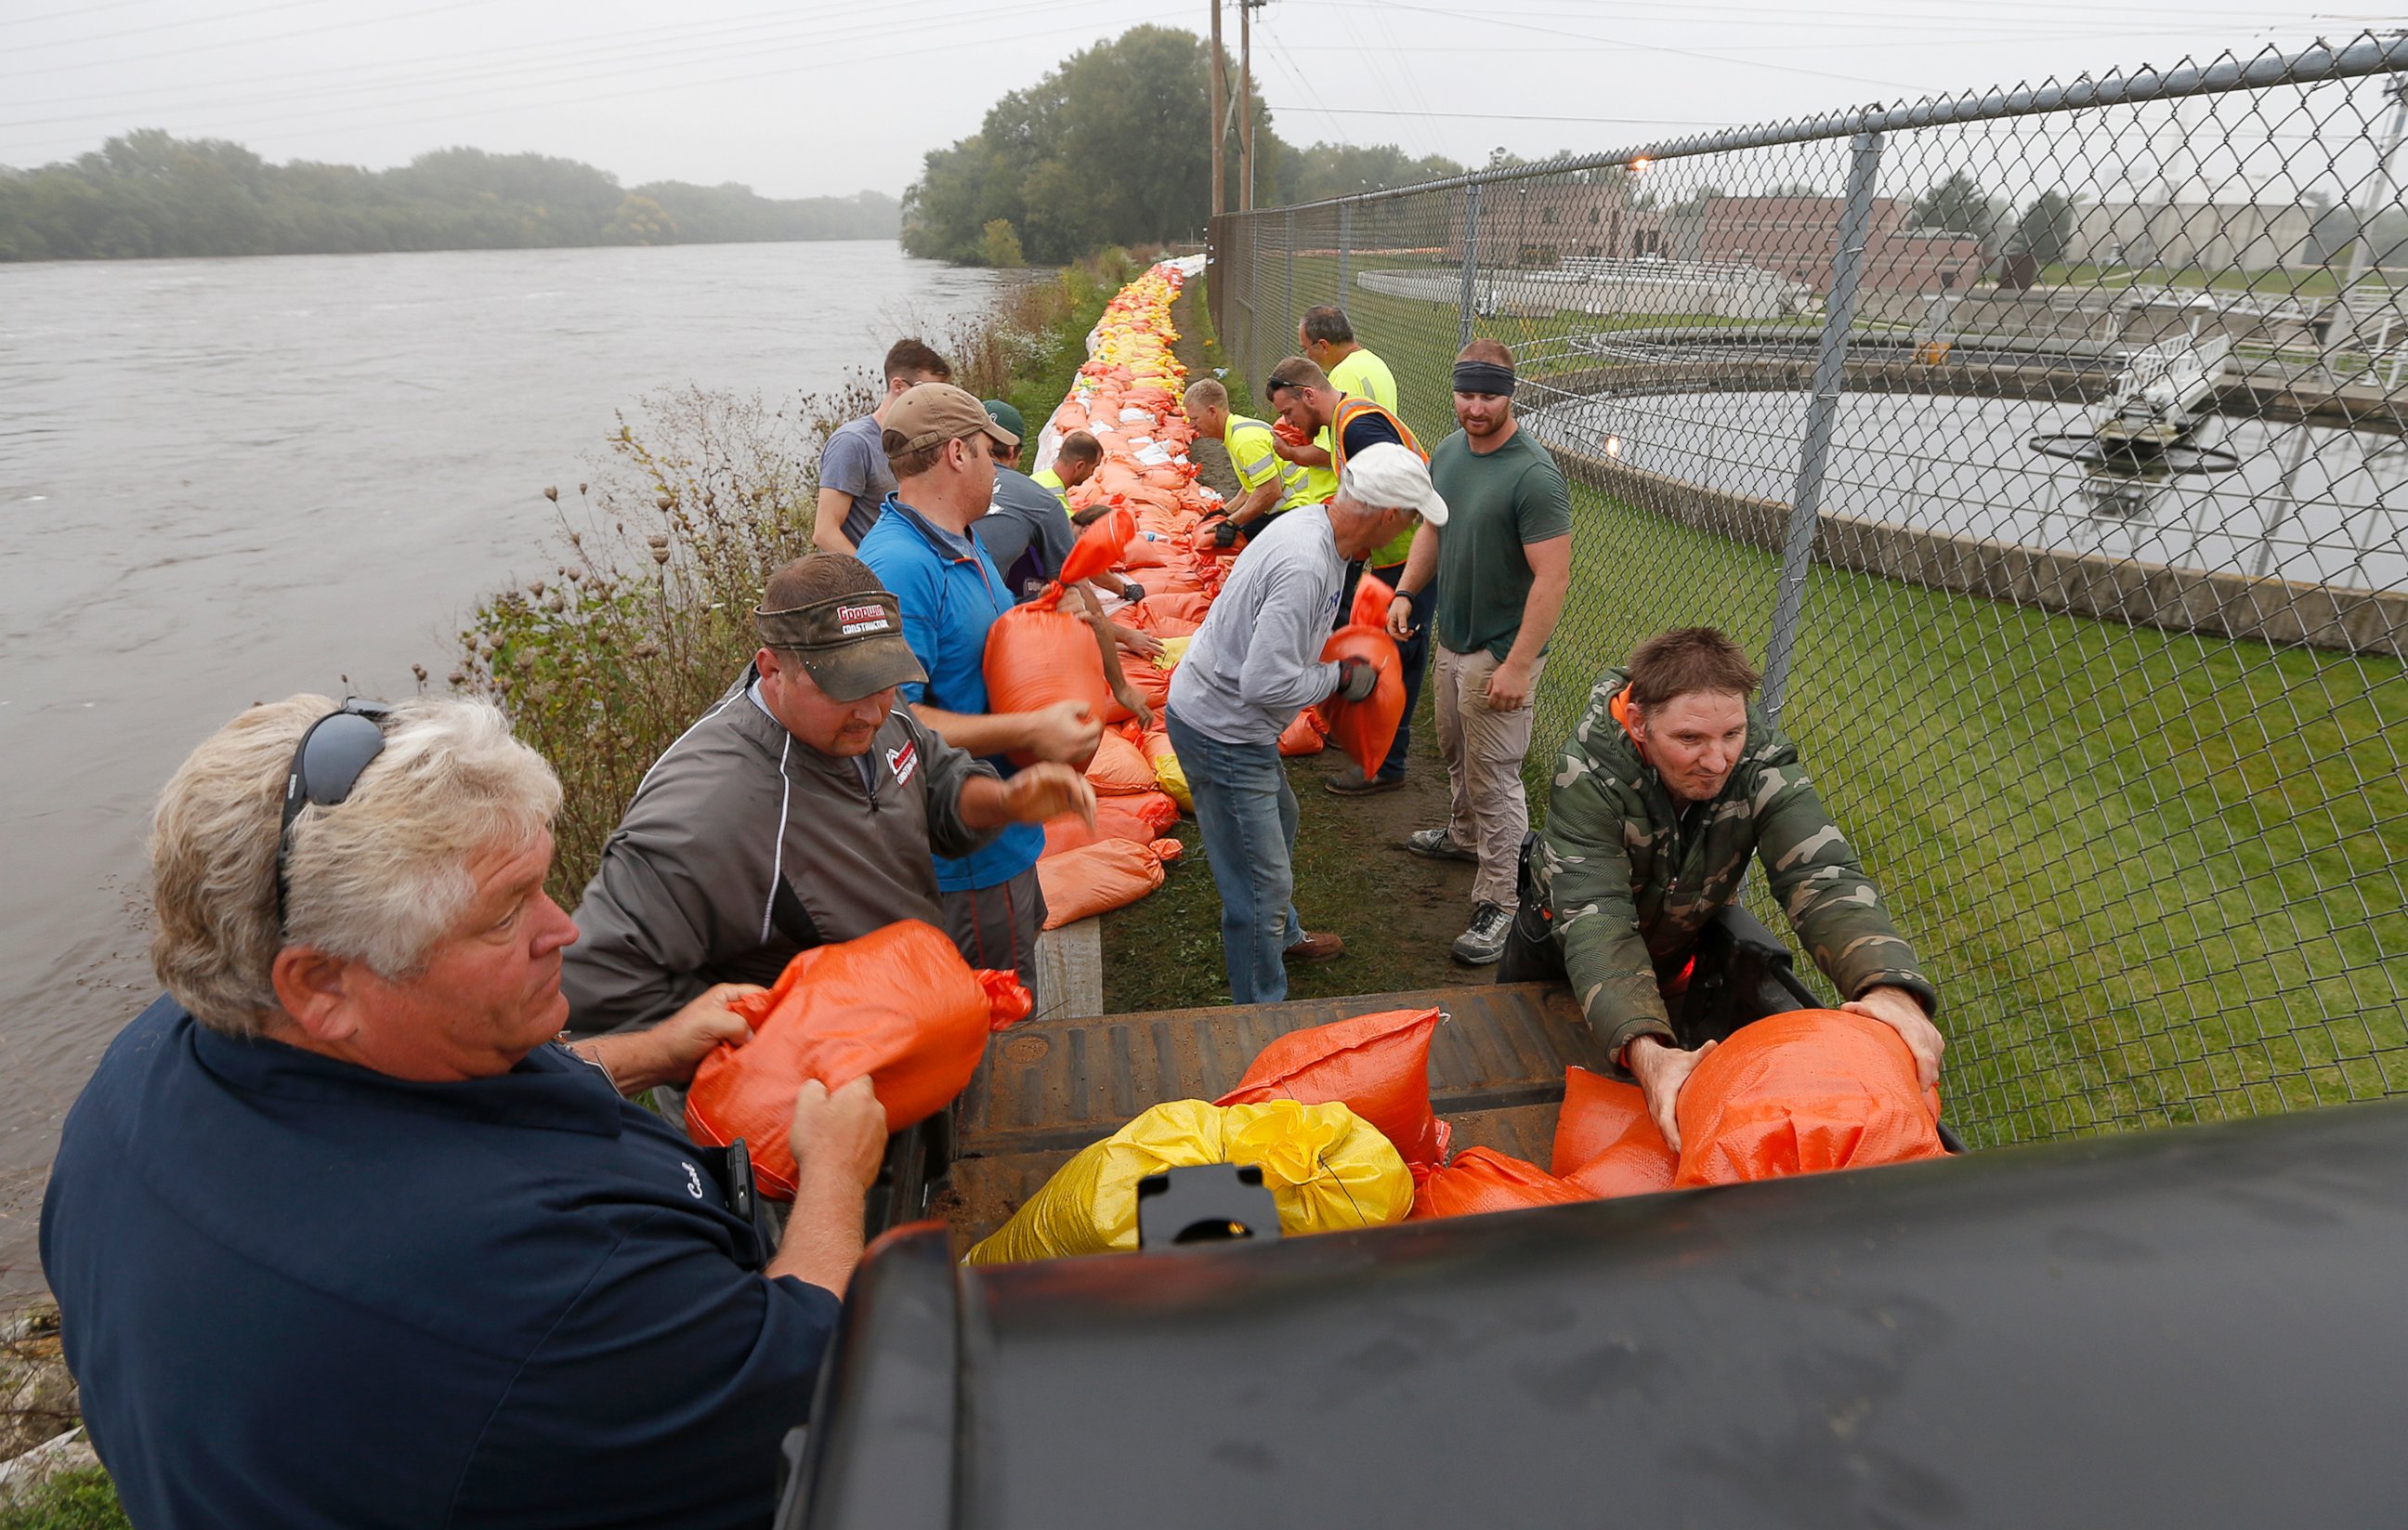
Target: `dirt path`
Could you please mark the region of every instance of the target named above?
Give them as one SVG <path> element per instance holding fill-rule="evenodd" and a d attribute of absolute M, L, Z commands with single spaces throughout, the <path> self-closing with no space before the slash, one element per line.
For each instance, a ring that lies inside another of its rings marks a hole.
<path fill-rule="evenodd" d="M 1414 722 L 1404 789 L 1366 798 L 1340 798 L 1324 790 L 1326 780 L 1353 774 L 1353 765 L 1335 750 L 1289 762 L 1299 808 L 1295 903 L 1309 929 L 1336 931 L 1347 940 L 1347 954 L 1328 965 L 1290 968 L 1293 997 L 1373 994 L 1487 979 L 1493 970 L 1454 965 L 1448 950 L 1469 918 L 1470 866 L 1426 861 L 1399 848 L 1412 829 L 1445 822 L 1449 796 L 1444 765 L 1437 754 L 1430 702 L 1426 694 Z M 1104 921 L 1106 1008 L 1114 1012 L 1227 1001 L 1219 932 L 1220 904 L 1191 819 L 1179 831 L 1190 852 L 1162 892 Z M 1192 376 L 1210 376 L 1218 361 L 1200 342 L 1202 286 L 1195 283 L 1183 293 L 1173 313 L 1182 336 L 1174 350 Z M 1191 450 L 1204 482 L 1227 494 L 1237 488 L 1220 442 L 1200 440 Z"/>

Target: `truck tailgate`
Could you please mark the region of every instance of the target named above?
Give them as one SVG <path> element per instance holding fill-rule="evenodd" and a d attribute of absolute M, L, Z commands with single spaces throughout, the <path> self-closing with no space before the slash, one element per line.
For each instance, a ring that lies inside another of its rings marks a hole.
<path fill-rule="evenodd" d="M 1455 1125 L 1456 1146 L 1484 1145 L 1546 1166 L 1567 1065 L 1598 1066 L 1590 1032 L 1566 989 L 1535 984 L 1466 986 L 1384 994 L 1179 1009 L 1025 1022 L 996 1037 L 962 1101 L 949 1187 L 938 1203 L 962 1246 L 994 1231 L 1078 1151 L 1168 1099 L 1214 1098 L 1233 1087 L 1261 1048 L 1290 1031 L 1360 1015 L 1436 1006 L 1447 1016 L 1433 1038 L 1428 1066 L 1433 1108 Z"/>

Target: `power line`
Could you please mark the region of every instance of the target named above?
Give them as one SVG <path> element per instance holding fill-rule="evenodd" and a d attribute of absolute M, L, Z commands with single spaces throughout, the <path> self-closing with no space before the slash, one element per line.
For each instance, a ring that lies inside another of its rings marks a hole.
<path fill-rule="evenodd" d="M 1592 124 L 1624 126 L 1676 126 L 1716 130 L 1731 125 L 1727 122 L 1666 119 L 1577 116 L 1431 110 L 1417 112 L 1390 108 L 1291 107 L 1283 108 L 1289 111 L 1316 112 L 1331 115 L 1358 115 L 1390 117 L 1415 116 L 1448 119 Z"/>
<path fill-rule="evenodd" d="M 319 131 L 336 132 L 411 125 L 639 95 L 652 95 L 807 73 L 822 67 L 850 67 L 924 53 L 985 47 L 1014 38 L 1050 36 L 1085 27 L 1055 27 L 1042 33 L 1012 32 L 1000 36 L 973 35 L 953 41 L 922 44 L 890 52 L 824 59 L 738 74 L 535 100 L 495 101 L 466 110 L 440 112 L 415 118 L 382 118 L 373 123 L 324 123 Z M 884 22 L 864 22 L 859 32 L 896 38 L 956 30 L 961 18 L 1012 19 L 1086 5 L 1091 0 L 1040 0 L 1037 4 L 1000 7 L 990 6 L 938 17 L 924 16 L 909 27 Z M 321 111 L 214 124 L 217 131 L 295 122 L 324 122 Z M 364 106 L 361 110 L 390 111 L 479 92 L 453 92 L 406 101 Z M 1186 13 L 1183 7 L 1176 12 L 1131 15 L 1123 11 L 1121 19 L 1133 21 L 1166 20 Z M 88 142 L 81 137 L 26 144 L 22 150 L 42 150 Z M 640 68 L 615 70 L 588 79 L 609 79 L 651 72 Z M 830 36 L 824 33 L 792 47 L 822 47 Z M 750 57 L 791 49 L 754 49 L 744 50 Z"/>
<path fill-rule="evenodd" d="M 451 71 L 480 60 L 533 55 L 546 62 L 600 53 L 615 53 L 652 45 L 638 40 L 672 34 L 672 39 L 705 37 L 767 28 L 784 30 L 798 24 L 812 26 L 814 15 L 829 10 L 851 10 L 850 0 L 825 0 L 817 7 L 798 6 L 746 14 L 701 28 L 674 23 L 589 35 L 582 43 L 566 47 L 554 39 L 377 61 L 365 67 L 375 70 L 397 70 L 428 64 Z M 327 69 L 311 68 L 247 76 L 213 77 L 209 84 L 218 90 L 330 79 Z M 15 98 L 14 105 L 25 107 L 65 104 L 90 99 L 86 93 L 64 95 Z M 167 94 L 193 94 L 189 88 L 167 87 Z M 135 100 L 156 95 L 158 92 L 137 92 Z M 328 87 L 330 93 L 351 88 L 338 82 Z M 369 82 L 369 89 L 400 81 Z M 122 0 L 129 5 L 149 0 Z"/>
<path fill-rule="evenodd" d="M 55 20 L 69 19 L 79 19 L 92 14 L 120 9 L 133 5 L 153 3 L 153 0 L 104 0 L 103 4 L 73 7 L 65 9 L 43 13 L 33 16 L 0 19 L 0 26 L 12 26 L 36 24 Z"/>
<path fill-rule="evenodd" d="M 1639 50 L 1689 58 L 1731 66 L 1770 70 L 1903 92 L 1912 88 L 1896 81 L 1872 79 L 1789 65 L 1729 58 L 1698 50 L 1655 44 L 1628 42 L 1624 45 Z M 1575 33 L 1503 19 L 1499 12 L 1483 12 L 1479 18 L 1484 24 L 1589 42 L 1612 42 L 1618 39 L 1599 37 L 1592 34 Z M 1400 0 L 1323 0 L 1324 4 L 1345 8 L 1383 8 L 1455 19 L 1454 13 Z"/>
<path fill-rule="evenodd" d="M 166 60 L 231 48 L 250 48 L 330 33 L 423 18 L 486 4 L 488 0 L 448 0 L 448 3 L 389 16 L 362 19 L 266 36 L 228 39 L 160 52 L 103 60 L 86 64 L 54 64 L 38 68 L 0 74 L 0 79 L 121 66 L 129 64 Z"/>
<path fill-rule="evenodd" d="M 260 15 L 324 4 L 327 0 L 277 0 L 277 3 L 240 11 L 142 23 L 139 32 L 152 32 L 198 25 L 217 24 Z M 98 35 L 25 44 L 12 45 L 12 50 L 19 53 L 115 40 L 116 34 Z"/>
<path fill-rule="evenodd" d="M 422 74 L 381 80 L 346 80 L 302 90 L 265 93 L 246 90 L 238 99 L 243 106 L 326 97 L 355 98 L 365 93 L 423 88 L 431 83 L 450 84 L 478 79 L 507 80 L 509 76 L 545 71 L 559 64 L 598 64 L 618 58 L 637 58 L 649 69 L 685 53 L 689 64 L 758 53 L 763 45 L 796 36 L 822 42 L 833 39 L 818 20 L 787 16 L 774 22 L 752 21 L 695 34 L 738 32 L 756 35 L 726 42 L 665 50 L 651 42 L 597 44 L 564 50 L 545 44 L 526 45 L 490 52 L 536 53 L 540 56 L 460 68 L 454 59 L 472 59 L 481 55 L 433 56 L 406 62 L 438 64 L 435 79 Z M 0 121 L 1 129 L 102 120 L 156 111 L 214 109 L 225 99 L 220 94 L 197 95 L 186 91 L 184 101 L 130 105 L 117 102 L 87 111 L 53 117 Z M 222 82 L 231 86 L 304 78 L 325 79 L 322 71 Z M 872 27 L 877 35 L 892 35 L 893 27 Z M 35 104 L 78 99 L 53 97 Z"/>

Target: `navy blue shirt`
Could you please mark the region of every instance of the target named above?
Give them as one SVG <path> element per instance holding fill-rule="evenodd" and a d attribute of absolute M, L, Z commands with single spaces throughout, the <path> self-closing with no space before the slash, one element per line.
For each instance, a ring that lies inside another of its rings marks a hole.
<path fill-rule="evenodd" d="M 764 1526 L 773 1511 L 778 1440 L 802 1419 L 840 1304 L 833 1294 L 792 1278 L 765 1279 L 760 1230 L 727 1208 L 722 1159 L 617 1095 L 598 1071 L 554 1046 L 540 1047 L 507 1075 L 456 1083 L 411 1083 L 283 1045 L 219 1036 L 162 997 L 118 1037 L 68 1117 L 42 1212 L 41 1251 L 91 1437 L 133 1521 L 148 1530 L 185 1527 Z"/>

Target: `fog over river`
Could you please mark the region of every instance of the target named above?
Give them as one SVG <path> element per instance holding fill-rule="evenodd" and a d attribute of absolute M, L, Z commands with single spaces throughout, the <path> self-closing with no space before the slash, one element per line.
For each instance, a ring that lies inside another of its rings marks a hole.
<path fill-rule="evenodd" d="M 473 599 L 514 574 L 549 574 L 546 486 L 584 479 L 615 416 L 650 392 L 688 382 L 783 397 L 830 388 L 916 320 L 933 330 L 984 303 L 994 277 L 911 260 L 883 242 L 0 265 L 0 1299 L 36 1291 L 36 1212 L 60 1120 L 109 1037 L 156 993 L 144 951 L 147 815 L 159 786 L 192 745 L 247 704 L 306 690 L 395 694 L 412 690 L 414 662 L 439 679 L 450 667 L 449 637 Z"/>

